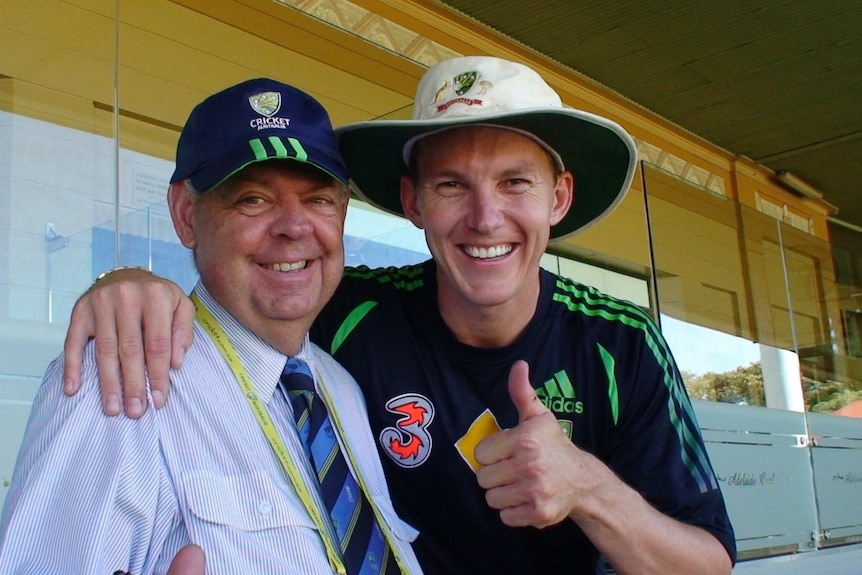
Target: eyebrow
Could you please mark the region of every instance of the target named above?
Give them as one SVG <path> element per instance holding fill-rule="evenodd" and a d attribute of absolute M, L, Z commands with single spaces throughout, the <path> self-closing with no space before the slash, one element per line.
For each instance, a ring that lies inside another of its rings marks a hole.
<path fill-rule="evenodd" d="M 542 170 L 540 166 L 532 164 L 519 164 L 519 165 L 508 167 L 497 173 L 495 177 L 510 177 L 519 175 L 539 173 Z M 446 168 L 434 171 L 426 170 L 427 177 L 442 178 L 464 178 L 465 176 L 463 171 Z"/>
<path fill-rule="evenodd" d="M 502 175 L 516 175 L 528 173 L 537 173 L 541 171 L 541 168 L 537 165 L 520 165 L 512 167 L 503 170 Z"/>
<path fill-rule="evenodd" d="M 254 184 L 266 187 L 272 187 L 272 178 L 264 177 L 257 177 L 246 172 L 241 172 L 233 176 L 223 187 L 223 195 L 230 195 L 238 193 L 238 188 L 245 184 Z M 301 193 L 315 193 L 321 190 L 334 188 L 342 192 L 340 184 L 335 178 L 325 173 L 321 172 L 319 178 L 316 174 L 313 176 L 303 176 L 308 184 L 308 188 Z"/>

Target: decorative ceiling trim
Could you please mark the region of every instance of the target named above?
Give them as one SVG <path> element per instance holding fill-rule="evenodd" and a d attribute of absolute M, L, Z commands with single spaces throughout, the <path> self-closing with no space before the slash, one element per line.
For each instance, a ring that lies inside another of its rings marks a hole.
<path fill-rule="evenodd" d="M 374 45 L 399 55 L 426 67 L 430 67 L 440 61 L 463 55 L 347 0 L 272 0 L 278 4 L 297 10 L 353 35 L 360 37 Z M 725 179 L 720 176 L 679 158 L 647 142 L 636 139 L 637 147 L 640 158 L 684 180 L 718 195 L 727 197 Z"/>
<path fill-rule="evenodd" d="M 638 154 L 639 159 L 655 166 L 664 171 L 698 187 L 723 198 L 727 198 L 726 183 L 724 178 L 690 162 L 676 156 L 642 140 L 636 139 Z"/>
<path fill-rule="evenodd" d="M 429 67 L 440 61 L 462 55 L 366 9 L 346 0 L 273 0 L 277 3 L 298 10 L 344 31 L 359 37 L 373 44 L 424 66 Z"/>

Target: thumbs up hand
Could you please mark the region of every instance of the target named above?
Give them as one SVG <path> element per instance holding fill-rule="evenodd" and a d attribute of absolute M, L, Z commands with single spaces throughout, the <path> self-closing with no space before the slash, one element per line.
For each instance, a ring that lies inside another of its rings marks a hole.
<path fill-rule="evenodd" d="M 500 510 L 501 521 L 510 526 L 525 526 L 546 527 L 560 522 L 569 515 L 578 497 L 579 481 L 583 476 L 584 468 L 593 458 L 576 447 L 561 430 L 556 418 L 539 400 L 529 380 L 528 365 L 523 361 L 518 361 L 511 368 L 508 383 L 509 394 L 519 413 L 519 422 L 516 427 L 499 432 L 484 439 L 477 445 L 474 454 L 477 462 L 484 466 L 477 471 L 478 484 L 486 490 L 486 501 L 491 507 Z"/>
<path fill-rule="evenodd" d="M 532 385 L 529 380 L 529 369 L 528 364 L 524 361 L 517 361 L 513 365 L 509 375 L 508 386 L 510 396 L 519 413 L 519 425 L 532 418 L 547 414 L 552 414 L 539 399 Z"/>

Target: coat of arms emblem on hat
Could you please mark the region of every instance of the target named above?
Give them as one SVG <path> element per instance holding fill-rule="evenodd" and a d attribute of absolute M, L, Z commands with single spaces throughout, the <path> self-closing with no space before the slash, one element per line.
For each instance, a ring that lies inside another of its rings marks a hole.
<path fill-rule="evenodd" d="M 255 111 L 264 116 L 270 117 L 279 111 L 281 104 L 281 94 L 277 92 L 273 92 L 263 92 L 249 97 L 248 100 L 251 106 Z"/>
<path fill-rule="evenodd" d="M 453 78 L 454 84 L 454 92 L 459 96 L 463 95 L 471 89 L 477 78 L 477 71 L 470 71 L 458 75 Z"/>

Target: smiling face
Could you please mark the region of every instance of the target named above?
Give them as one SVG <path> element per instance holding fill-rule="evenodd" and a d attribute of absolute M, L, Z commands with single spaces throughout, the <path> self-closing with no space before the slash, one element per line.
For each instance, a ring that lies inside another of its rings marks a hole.
<path fill-rule="evenodd" d="M 445 131 L 425 137 L 415 145 L 411 174 L 402 178 L 401 197 L 405 213 L 414 224 L 425 230 L 426 240 L 438 266 L 439 299 L 441 310 L 451 327 L 450 318 L 481 311 L 506 315 L 525 326 L 535 309 L 539 292 L 539 260 L 547 246 L 551 226 L 559 222 L 571 205 L 574 180 L 569 172 L 556 173 L 548 153 L 530 138 L 512 131 L 489 127 L 465 127 Z"/>
<path fill-rule="evenodd" d="M 206 289 L 222 306 L 245 326 L 284 353 L 295 354 L 315 317 L 335 291 L 343 272 L 343 230 L 348 198 L 346 187 L 316 168 L 289 160 L 275 160 L 251 165 L 212 190 L 202 193 L 191 192 L 181 183 L 173 184 L 168 195 L 176 231 L 185 246 L 193 249 L 197 266 Z"/>

